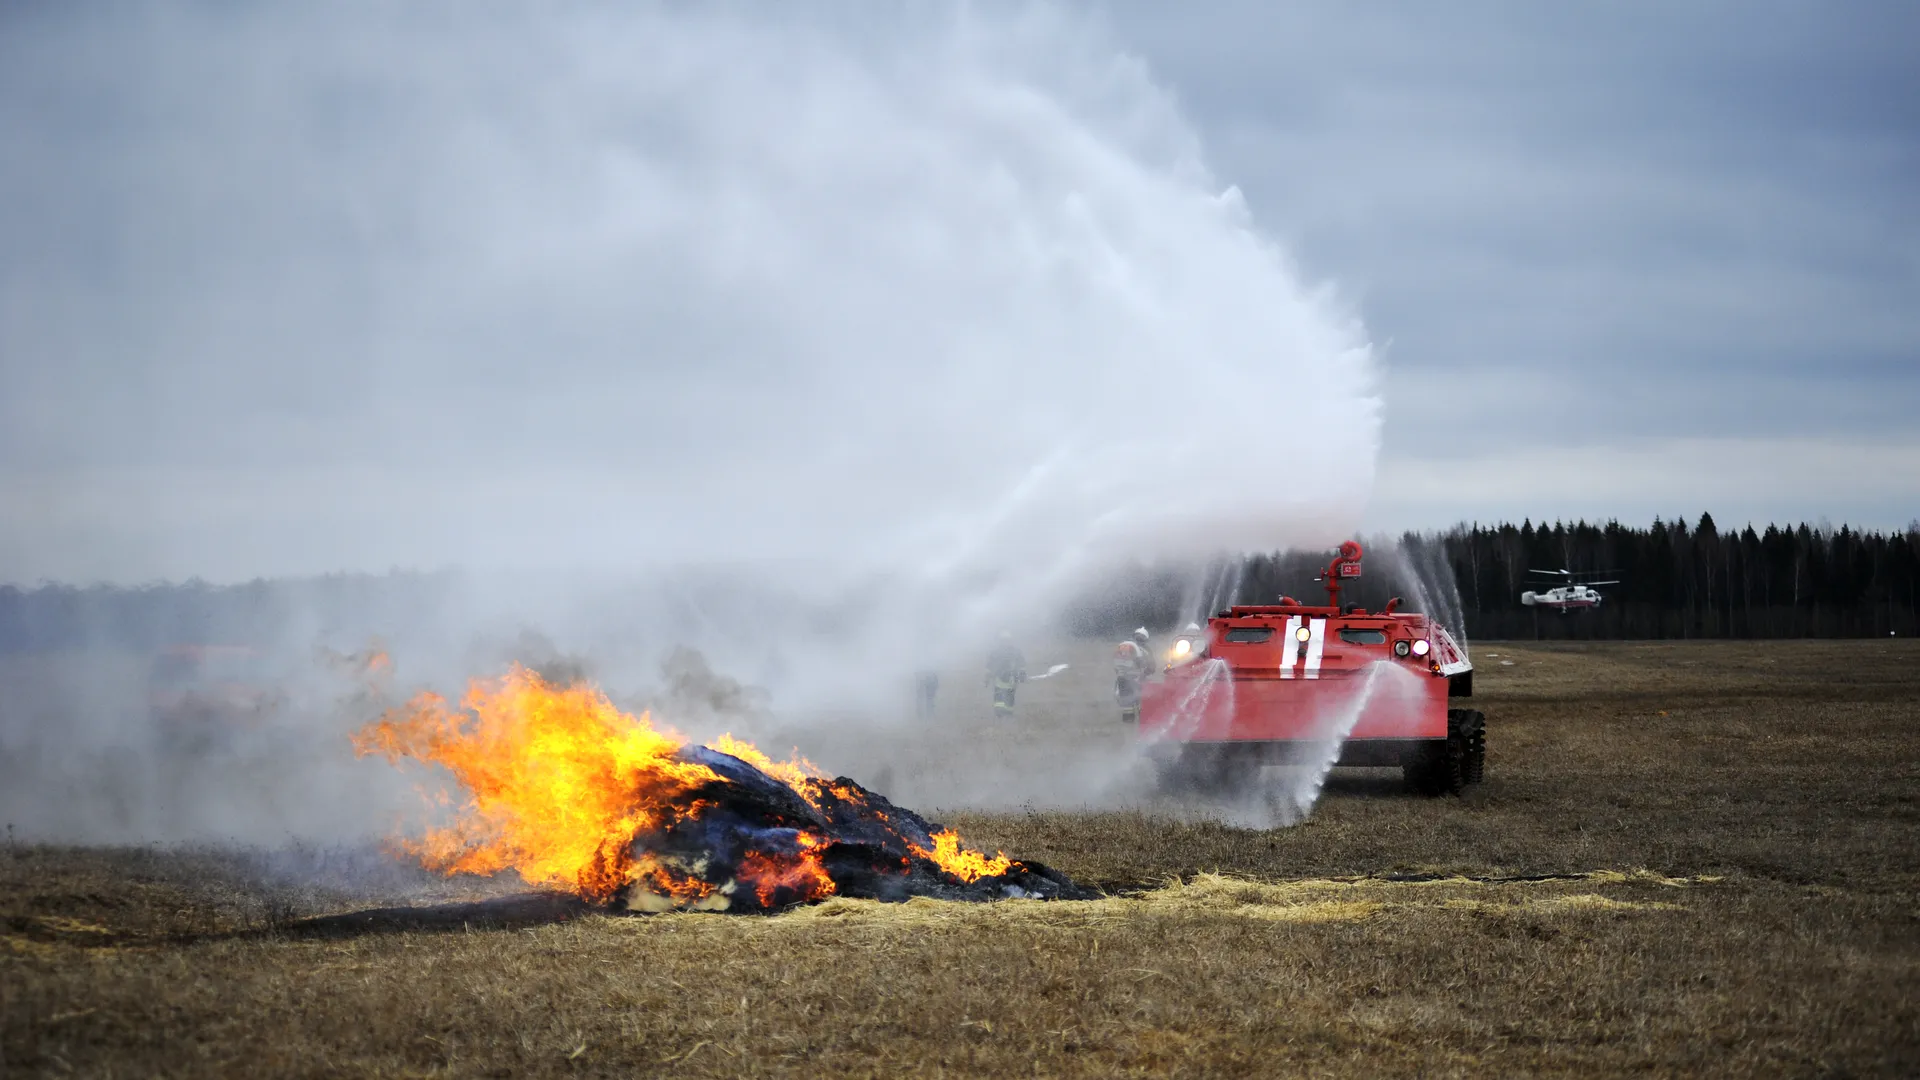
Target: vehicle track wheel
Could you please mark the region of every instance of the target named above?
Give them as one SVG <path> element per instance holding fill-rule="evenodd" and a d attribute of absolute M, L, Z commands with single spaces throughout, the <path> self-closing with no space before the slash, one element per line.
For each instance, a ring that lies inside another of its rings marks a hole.
<path fill-rule="evenodd" d="M 1444 741 L 1434 746 L 1431 753 L 1429 792 L 1433 794 L 1460 794 L 1469 782 L 1470 740 L 1470 710 L 1448 710 L 1448 734 Z"/>
<path fill-rule="evenodd" d="M 1463 739 L 1450 737 L 1442 750 L 1435 781 L 1435 794 L 1445 794 L 1460 795 L 1467 783 L 1466 745 Z"/>
<path fill-rule="evenodd" d="M 1485 739 L 1485 715 L 1476 710 L 1468 711 L 1468 721 L 1464 732 L 1466 739 L 1465 772 L 1465 781 L 1468 785 L 1481 783 L 1484 777 Z"/>

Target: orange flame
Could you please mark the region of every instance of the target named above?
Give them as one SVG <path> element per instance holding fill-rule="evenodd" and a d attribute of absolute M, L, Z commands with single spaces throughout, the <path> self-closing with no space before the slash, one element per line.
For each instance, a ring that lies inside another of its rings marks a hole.
<path fill-rule="evenodd" d="M 803 781 L 820 775 L 820 770 L 811 761 L 797 755 L 787 762 L 775 762 L 752 744 L 735 738 L 726 732 L 709 744 L 709 748 L 740 759 L 804 794 Z"/>
<path fill-rule="evenodd" d="M 613 901 L 633 887 L 679 905 L 725 906 L 737 887 L 751 889 L 764 909 L 782 901 L 822 899 L 837 892 L 822 860 L 828 839 L 803 830 L 794 837 L 795 851 L 747 851 L 734 868 L 734 881 L 717 887 L 673 859 L 635 850 L 635 837 L 700 817 L 715 806 L 693 792 L 725 779 L 708 767 L 678 759 L 686 740 L 621 711 L 590 684 L 553 688 L 534 672 L 516 665 L 498 680 L 474 680 L 459 708 L 427 692 L 354 733 L 356 754 L 420 760 L 445 767 L 469 795 L 452 824 L 395 844 L 437 872 L 489 875 L 511 868 L 530 884 L 568 889 L 599 902 Z M 711 745 L 777 779 L 818 808 L 827 791 L 883 818 L 858 787 L 825 780 L 805 757 L 778 763 L 750 744 L 724 734 Z M 908 849 L 966 883 L 1009 871 L 1011 859 L 962 849 L 957 833 L 941 829 L 929 850 L 905 837 Z"/>
<path fill-rule="evenodd" d="M 497 682 L 474 681 L 459 711 L 435 694 L 423 694 L 354 734 L 353 745 L 359 755 L 378 753 L 395 762 L 405 756 L 446 766 L 470 795 L 465 812 L 453 825 L 400 844 L 430 868 L 447 873 L 491 874 L 511 867 L 531 884 L 568 888 L 598 900 L 609 900 L 637 879 L 677 898 L 698 897 L 708 886 L 635 858 L 630 849 L 635 833 L 667 824 L 683 813 L 686 793 L 718 776 L 704 766 L 674 760 L 682 741 L 618 710 L 591 686 L 551 689 L 536 674 L 517 666 Z"/>
<path fill-rule="evenodd" d="M 807 900 L 823 899 L 836 893 L 836 886 L 821 862 L 819 848 L 825 845 L 818 837 L 803 833 L 797 838 L 801 849 L 798 858 L 774 856 L 750 851 L 742 859 L 739 867 L 740 877 L 751 882 L 762 907 L 773 907 L 778 890 L 784 888 Z"/>
<path fill-rule="evenodd" d="M 932 861 L 947 873 L 970 884 L 982 877 L 1004 874 L 1011 869 L 1012 860 L 999 851 L 991 858 L 980 852 L 961 848 L 961 838 L 953 829 L 942 829 L 931 834 L 934 845 L 931 849 L 907 839 L 907 848 L 918 856 Z M 862 791 L 851 786 L 822 781 L 819 785 L 841 799 L 857 803 L 882 820 L 891 820 L 884 812 L 870 806 Z M 820 801 L 815 787 L 809 785 L 795 788 L 809 801 L 819 807 Z"/>
<path fill-rule="evenodd" d="M 950 828 L 931 834 L 936 846 L 930 851 L 918 845 L 911 845 L 915 853 L 933 861 L 949 874 L 970 883 L 982 877 L 1003 874 L 1010 869 L 1012 861 L 1001 852 L 990 858 L 980 852 L 962 848 L 960 836 Z"/>

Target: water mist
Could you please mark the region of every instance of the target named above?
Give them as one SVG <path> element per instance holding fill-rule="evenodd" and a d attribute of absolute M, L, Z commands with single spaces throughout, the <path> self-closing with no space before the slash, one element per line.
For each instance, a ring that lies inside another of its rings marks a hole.
<path fill-rule="evenodd" d="M 688 644 L 765 691 L 784 718 L 895 716 L 908 671 L 973 655 L 1001 628 L 1023 630 L 1119 562 L 1330 543 L 1350 531 L 1369 492 L 1379 423 L 1375 363 L 1365 330 L 1332 289 L 1307 279 L 1272 239 L 1145 66 L 1094 26 L 1046 9 L 927 4 L 872 17 L 803 6 L 758 15 L 674 5 L 428 4 L 335 11 L 202 5 L 116 21 L 49 12 L 28 41 L 0 42 L 0 99 L 38 103 L 11 116 L 16 167 L 0 172 L 0 231 L 37 269 L 33 297 L 0 322 L 0 356 L 62 359 L 5 364 L 0 398 L 63 422 L 9 424 L 10 470 L 45 499 L 0 502 L 0 572 L 10 578 L 227 579 L 394 566 L 463 567 L 471 590 L 435 647 L 397 655 L 407 675 L 458 669 L 462 637 L 505 639 L 532 623 L 615 685 L 642 683 L 668 648 Z M 1341 433 L 1223 454 L 1219 433 L 1267 429 L 1281 416 L 1290 430 Z M 78 114 L 102 137 L 70 138 Z"/>

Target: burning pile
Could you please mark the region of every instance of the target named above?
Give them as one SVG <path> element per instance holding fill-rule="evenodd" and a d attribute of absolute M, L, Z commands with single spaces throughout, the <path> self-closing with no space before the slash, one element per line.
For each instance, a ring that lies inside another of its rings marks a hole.
<path fill-rule="evenodd" d="M 469 794 L 453 824 L 399 844 L 429 867 L 447 874 L 516 871 L 529 883 L 571 891 L 596 902 L 642 910 L 685 909 L 766 911 L 837 895 L 899 900 L 914 896 L 976 900 L 1010 897 L 1083 898 L 1095 895 L 1047 867 L 964 849 L 957 836 L 845 778 L 827 780 L 802 758 L 777 764 L 750 745 L 723 735 L 711 747 L 689 744 L 617 709 L 590 684 L 556 687 L 519 666 L 497 681 L 475 681 L 460 709 L 434 694 L 422 694 L 354 735 L 356 753 L 421 760 L 446 767 Z"/>

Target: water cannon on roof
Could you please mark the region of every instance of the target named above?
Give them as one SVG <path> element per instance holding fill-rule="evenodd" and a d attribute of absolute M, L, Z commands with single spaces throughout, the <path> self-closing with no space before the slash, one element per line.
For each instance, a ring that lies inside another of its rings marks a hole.
<path fill-rule="evenodd" d="M 1328 607 L 1339 608 L 1339 591 L 1343 580 L 1361 578 L 1363 550 L 1358 542 L 1349 539 L 1341 544 L 1336 555 L 1329 563 L 1325 571 L 1313 580 L 1323 583 L 1328 593 Z"/>

